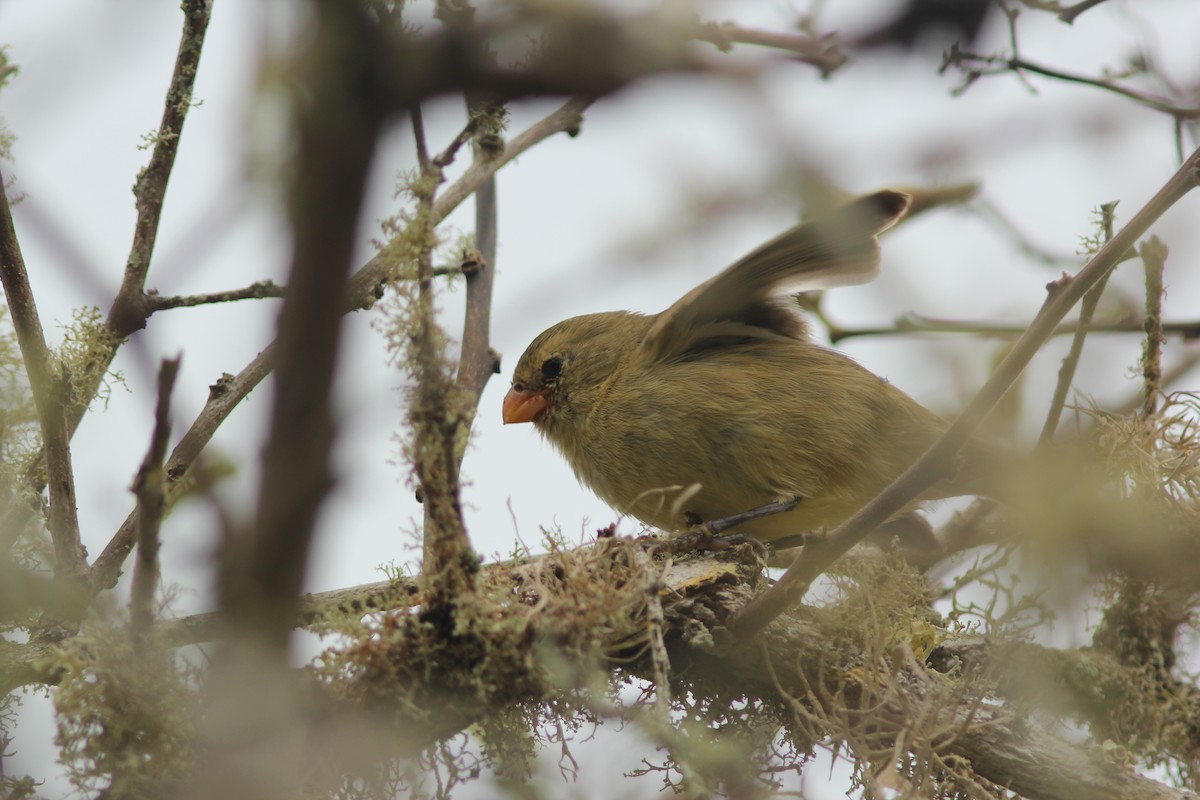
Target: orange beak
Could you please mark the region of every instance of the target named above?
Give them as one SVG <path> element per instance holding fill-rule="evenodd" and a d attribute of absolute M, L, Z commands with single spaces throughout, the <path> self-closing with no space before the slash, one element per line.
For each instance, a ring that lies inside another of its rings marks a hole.
<path fill-rule="evenodd" d="M 543 414 L 549 405 L 546 391 L 536 392 L 513 387 L 508 391 L 503 402 L 503 420 L 505 424 L 533 422 Z"/>

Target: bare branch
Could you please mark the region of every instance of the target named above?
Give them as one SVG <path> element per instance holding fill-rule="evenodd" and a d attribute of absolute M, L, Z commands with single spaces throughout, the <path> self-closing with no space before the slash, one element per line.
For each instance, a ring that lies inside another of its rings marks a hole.
<path fill-rule="evenodd" d="M 167 477 L 170 482 L 180 480 L 216 431 L 234 409 L 274 368 L 275 343 L 271 343 L 235 376 L 227 375 L 211 386 L 208 401 L 174 449 L 167 464 Z M 435 202 L 434 215 L 440 222 L 491 175 L 529 148 L 557 133 L 576 129 L 580 123 L 582 110 L 592 101 L 574 98 L 513 139 L 500 156 L 485 163 L 478 161 Z M 132 512 L 115 533 L 93 565 L 93 588 L 97 591 L 113 587 L 121 573 L 122 564 L 134 545 L 136 534 L 136 517 Z M 379 288 L 394 276 L 412 280 L 414 276 L 395 276 L 396 264 L 386 257 L 385 248 L 350 277 L 350 297 L 357 298 L 353 306 L 347 305 L 342 311 L 371 307 L 379 297 Z"/>
<path fill-rule="evenodd" d="M 1048 445 L 1057 430 L 1066 401 L 1082 352 L 1084 341 L 1089 332 L 1093 317 L 1107 283 L 1108 276 L 1106 274 L 1083 298 L 1078 321 L 1069 352 L 1061 364 L 1054 393 L 1039 439 L 1039 445 Z M 1112 239 L 1116 202 L 1103 204 L 1100 208 L 1105 242 Z"/>
<path fill-rule="evenodd" d="M 184 22 L 172 80 L 167 92 L 162 119 L 150 161 L 139 175 L 134 187 L 138 216 L 122 283 L 107 319 L 108 337 L 92 343 L 85 372 L 73 376 L 73 396 L 63 399 L 68 439 L 74 434 L 89 405 L 96 396 L 123 340 L 133 332 L 144 327 L 149 311 L 143 289 L 157 234 L 166 190 L 186 116 L 191 104 L 194 84 L 213 0 L 184 0 Z M 25 476 L 26 482 L 36 493 L 43 489 L 40 455 L 32 459 Z"/>
<path fill-rule="evenodd" d="M 1027 326 L 1019 324 L 999 324 L 983 322 L 944 319 L 909 313 L 898 317 L 894 325 L 874 327 L 843 328 L 822 315 L 821 320 L 826 326 L 831 342 L 836 343 L 848 338 L 920 334 L 973 334 L 988 337 L 1018 338 L 1025 333 Z M 1144 333 L 1144 322 L 1137 317 L 1123 321 L 1094 323 L 1089 326 L 1090 333 Z M 1164 334 L 1177 335 L 1186 341 L 1200 339 L 1200 321 L 1162 322 Z M 1050 336 L 1055 337 L 1074 334 L 1077 329 L 1077 321 L 1056 327 Z"/>
<path fill-rule="evenodd" d="M 1161 355 L 1162 345 L 1165 341 L 1162 318 L 1163 276 L 1168 253 L 1166 245 L 1153 236 L 1141 245 L 1139 252 L 1144 263 L 1145 277 L 1145 308 L 1144 325 L 1146 340 L 1143 347 L 1142 362 L 1143 387 L 1144 399 L 1140 416 L 1149 421 L 1153 416 L 1162 390 L 1162 374 Z"/>
<path fill-rule="evenodd" d="M 191 307 L 249 299 L 282 298 L 285 290 L 270 280 L 256 282 L 247 287 L 227 291 L 194 295 L 172 296 L 162 296 L 152 291 L 146 293 L 147 317 L 159 311 L 183 307 Z"/>
<path fill-rule="evenodd" d="M 418 107 L 411 113 L 421 175 L 413 191 L 418 204 L 413 226 L 415 226 L 417 281 L 409 356 L 417 384 L 409 414 L 412 431 L 413 468 L 419 482 L 418 491 L 424 505 L 423 576 L 431 596 L 428 604 L 439 614 L 453 614 L 456 600 L 473 589 L 474 555 L 463 525 L 459 492 L 460 439 L 466 435 L 475 405 L 460 402 L 443 364 L 437 343 L 438 331 L 432 292 L 432 251 L 436 242 L 433 206 L 443 171 L 428 158 L 422 116 Z"/>
<path fill-rule="evenodd" d="M 75 486 L 65 410 L 70 389 L 54 365 L 46 343 L 11 215 L 2 175 L 0 175 L 0 275 L 38 414 L 46 460 L 50 503 L 48 523 L 56 554 L 55 572 L 58 576 L 74 582 L 86 581 L 88 576 L 87 555 L 81 541 L 75 496 Z"/>
<path fill-rule="evenodd" d="M 225 375 L 210 386 L 207 401 L 194 421 L 174 448 L 166 464 L 166 479 L 168 483 L 168 502 L 173 485 L 182 479 L 190 466 L 194 463 L 215 432 L 234 409 L 273 369 L 274 344 L 259 353 L 237 376 Z M 94 592 L 112 588 L 120 576 L 122 565 L 136 542 L 137 520 L 136 511 L 131 511 L 92 565 L 92 583 Z"/>
<path fill-rule="evenodd" d="M 186 116 L 191 107 L 195 82 L 207 27 L 211 14 L 212 0 L 185 0 L 182 5 L 184 23 L 173 74 L 166 96 L 162 117 L 149 163 L 140 173 L 134 187 L 137 209 L 133 243 L 127 261 L 122 283 L 108 317 L 108 327 L 120 339 L 143 327 L 149 314 L 143 292 L 158 232 L 167 185 L 173 168 Z"/>
<path fill-rule="evenodd" d="M 1109 78 L 1097 78 L 1068 72 L 1017 57 L 986 56 L 960 50 L 956 45 L 947 55 L 942 66 L 943 71 L 951 66 L 957 66 L 966 73 L 965 83 L 957 90 L 962 92 L 975 80 L 984 75 L 995 75 L 1011 72 L 1024 80 L 1024 73 L 1031 73 L 1058 80 L 1098 88 L 1129 99 L 1142 106 L 1168 114 L 1177 121 L 1200 119 L 1200 106 L 1181 105 L 1167 98 L 1126 87 Z"/>
<path fill-rule="evenodd" d="M 697 38 L 714 44 L 722 51 L 730 50 L 735 43 L 758 45 L 787 52 L 797 60 L 818 68 L 825 78 L 846 63 L 849 58 L 840 50 L 840 44 L 835 37 L 829 36 L 818 37 L 794 33 L 789 33 L 746 27 L 730 22 L 701 24 Z"/>
<path fill-rule="evenodd" d="M 164 359 L 160 365 L 154 429 L 149 447 L 134 481 L 133 488 L 137 498 L 138 557 L 134 572 L 130 607 L 131 611 L 130 623 L 135 649 L 139 649 L 150 629 L 154 616 L 154 594 L 157 588 L 159 573 L 158 561 L 159 543 L 159 532 L 165 504 L 164 482 L 165 476 L 163 465 L 170 433 L 170 401 L 180 364 L 180 356 L 173 359 Z"/>
<path fill-rule="evenodd" d="M 1056 0 L 1020 0 L 1025 5 L 1031 8 L 1056 13 L 1061 22 L 1072 24 L 1077 16 L 1107 1 L 1105 0 L 1082 0 L 1072 5 L 1066 6 Z"/>
<path fill-rule="evenodd" d="M 1059 13 L 1059 17 L 1062 22 L 1072 25 L 1076 17 L 1089 10 L 1107 1 L 1105 0 L 1080 0 L 1082 1 L 1061 10 Z"/>
<path fill-rule="evenodd" d="M 481 395 L 490 377 L 500 371 L 500 358 L 490 345 L 490 317 L 495 270 L 498 233 L 496 182 L 493 172 L 475 192 L 476 215 L 475 252 L 464 259 L 461 269 L 466 277 L 467 289 L 461 349 L 456 384 L 464 405 L 473 418 Z M 485 160 L 498 156 L 503 151 L 498 137 L 486 136 L 477 140 L 476 159 Z M 466 449 L 464 440 L 456 456 L 460 464 Z M 478 118 L 486 109 L 469 108 L 469 113 Z"/>
<path fill-rule="evenodd" d="M 535 145 L 556 134 L 566 132 L 573 135 L 582 124 L 582 113 L 595 99 L 579 97 L 570 99 L 562 106 L 512 139 L 498 156 L 484 160 L 476 159 L 460 178 L 440 192 L 432 208 L 432 224 L 438 224 L 505 165 Z M 411 264 L 396 259 L 386 245 L 350 278 L 349 302 L 352 308 L 371 308 L 381 295 L 382 288 L 387 282 L 398 279 L 413 280 L 414 275 L 400 273 L 404 269 L 411 269 Z"/>
<path fill-rule="evenodd" d="M 342 310 L 329 300 L 344 293 L 367 174 L 387 109 L 359 83 L 380 69 L 384 46 L 377 31 L 356 6 L 337 10 L 326 3 L 318 3 L 315 36 L 303 80 L 310 95 L 297 102 L 297 174 L 290 192 L 290 224 L 293 240 L 287 297 L 280 312 L 275 362 L 276 378 L 269 433 L 264 449 L 257 515 L 246 560 L 235 567 L 225 603 L 240 609 L 244 635 L 253 637 L 258 648 L 282 658 L 307 562 L 318 510 L 332 482 L 328 459 L 335 435 L 330 395 L 340 335 Z"/>
<path fill-rule="evenodd" d="M 1038 246 L 1021 230 L 1014 221 L 994 204 L 986 199 L 981 199 L 972 204 L 972 209 L 985 221 L 989 223 L 1007 237 L 1021 253 L 1050 267 L 1062 267 L 1073 266 L 1078 263 L 1078 258 L 1075 254 L 1055 253 Z"/>

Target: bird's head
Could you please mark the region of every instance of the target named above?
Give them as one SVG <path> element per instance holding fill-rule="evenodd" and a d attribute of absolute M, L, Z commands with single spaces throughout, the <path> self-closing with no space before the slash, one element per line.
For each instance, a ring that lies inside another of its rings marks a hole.
<path fill-rule="evenodd" d="M 534 339 L 521 357 L 513 374 L 512 385 L 503 402 L 503 419 L 506 424 L 532 422 L 546 434 L 553 435 L 561 425 L 568 425 L 589 412 L 598 392 L 617 367 L 637 348 L 651 322 L 650 318 L 630 312 L 607 312 L 570 318 L 553 326 Z"/>

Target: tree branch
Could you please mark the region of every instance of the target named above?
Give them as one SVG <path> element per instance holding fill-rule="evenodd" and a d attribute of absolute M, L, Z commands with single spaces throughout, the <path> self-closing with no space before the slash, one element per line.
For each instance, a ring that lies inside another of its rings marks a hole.
<path fill-rule="evenodd" d="M 1144 327 L 1146 335 L 1142 357 L 1142 369 L 1144 398 L 1141 415 L 1147 421 L 1152 420 L 1162 389 L 1162 372 L 1161 357 L 1162 345 L 1165 341 L 1162 317 L 1162 301 L 1164 290 L 1163 274 L 1168 253 L 1166 245 L 1153 236 L 1142 244 L 1139 252 L 1144 263 L 1145 283 L 1145 302 Z"/>
<path fill-rule="evenodd" d="M 433 206 L 443 170 L 428 156 L 422 115 L 417 107 L 411 113 L 420 173 L 413 191 L 418 205 L 412 225 L 417 275 L 416 296 L 408 298 L 412 306 L 407 357 L 416 385 L 408 415 L 412 431 L 412 463 L 424 509 L 422 577 L 430 594 L 429 607 L 444 623 L 441 629 L 448 631 L 454 626 L 453 617 L 458 599 L 473 591 L 476 559 L 464 529 L 460 503 L 457 454 L 459 438 L 467 433 L 473 408 L 459 401 L 442 359 L 432 293 L 432 252 L 436 242 Z"/>
<path fill-rule="evenodd" d="M 145 300 L 147 307 L 147 317 L 159 311 L 183 307 L 191 307 L 249 299 L 280 298 L 284 297 L 284 289 L 270 280 L 256 282 L 247 287 L 227 291 L 194 295 L 174 296 L 162 296 L 152 291 L 145 294 Z"/>
<path fill-rule="evenodd" d="M 461 352 L 456 382 L 457 387 L 473 417 L 480 397 L 490 377 L 500 372 L 500 357 L 490 346 L 490 316 L 496 259 L 497 222 L 495 176 L 483 184 L 476 193 L 476 251 L 463 261 L 462 269 L 467 285 Z M 465 451 L 464 446 L 459 453 L 459 461 Z"/>
<path fill-rule="evenodd" d="M 832 36 L 813 36 L 752 28 L 729 22 L 702 24 L 697 38 L 715 45 L 722 51 L 730 50 L 735 43 L 763 46 L 787 52 L 797 60 L 818 68 L 823 78 L 827 77 L 848 61 L 836 38 Z"/>
<path fill-rule="evenodd" d="M 376 24 L 356 5 L 340 8 L 327 2 L 316 3 L 316 35 L 301 63 L 306 96 L 295 98 L 298 136 L 295 181 L 288 195 L 293 247 L 287 295 L 279 316 L 275 363 L 276 377 L 268 436 L 263 452 L 257 516 L 244 563 L 231 566 L 226 605 L 238 609 L 243 635 L 253 638 L 257 647 L 282 659 L 305 571 L 318 510 L 331 484 L 329 457 L 334 438 L 331 393 L 343 312 L 331 299 L 344 294 L 365 185 L 381 127 L 390 109 L 371 92 L 380 74 L 385 47 Z"/>
<path fill-rule="evenodd" d="M 1165 113 L 1178 121 L 1200 119 L 1200 106 L 1181 105 L 1162 97 L 1123 86 L 1107 78 L 1097 78 L 1068 72 L 1029 61 L 1019 57 L 984 56 L 960 50 L 956 44 L 945 56 L 941 69 L 945 71 L 949 66 L 957 66 L 966 73 L 966 82 L 955 91 L 962 93 L 977 77 L 1011 72 L 1019 76 L 1024 72 L 1029 72 L 1053 79 L 1097 88 L 1119 95 L 1147 108 Z"/>
<path fill-rule="evenodd" d="M 208 398 L 203 408 L 173 450 L 166 464 L 166 479 L 168 483 L 168 502 L 174 484 L 181 480 L 217 430 L 233 410 L 271 371 L 274 365 L 275 347 L 273 343 L 262 351 L 236 376 L 226 374 L 210 386 Z M 126 518 L 92 565 L 92 589 L 97 592 L 115 586 L 125 559 L 131 551 L 136 541 L 137 517 L 135 509 Z"/>
<path fill-rule="evenodd" d="M 136 651 L 140 650 L 154 618 L 154 594 L 157 588 L 159 573 L 158 562 L 159 532 L 165 504 L 164 486 L 165 476 L 163 465 L 170 433 L 170 400 L 180 365 L 180 357 L 162 360 L 158 378 L 158 392 L 154 427 L 149 447 L 132 486 L 137 498 L 135 513 L 137 517 L 138 555 L 134 573 L 130 605 L 130 625 Z"/>
<path fill-rule="evenodd" d="M 595 98 L 576 97 L 566 101 L 562 106 L 509 141 L 499 155 L 485 160 L 476 159 L 463 175 L 449 186 L 440 191 L 432 207 L 432 223 L 437 225 L 505 165 L 535 145 L 556 134 L 564 132 L 574 136 L 581 124 L 583 111 L 594 102 Z M 350 278 L 349 305 L 355 309 L 367 309 L 372 307 L 382 294 L 382 287 L 392 280 L 415 280 L 411 263 L 395 253 L 388 243 Z"/>
<path fill-rule="evenodd" d="M 1020 0 L 1025 5 L 1031 8 L 1055 13 L 1061 21 L 1067 24 L 1072 24 L 1077 16 L 1107 1 L 1105 0 L 1084 0 L 1068 6 L 1054 0 Z"/>
<path fill-rule="evenodd" d="M 98 391 L 125 337 L 144 326 L 148 313 L 143 289 L 157 235 L 165 193 L 185 119 L 191 104 L 200 55 L 211 11 L 212 0 L 184 0 L 184 22 L 171 83 L 168 88 L 162 117 L 150 161 L 135 180 L 134 191 L 138 215 L 135 225 L 134 237 L 121 286 L 110 310 L 106 323 L 107 337 L 91 343 L 85 370 L 73 376 L 73 396 L 63 399 L 68 440 L 74 433 Z M 41 453 L 33 458 L 25 474 L 26 483 L 37 493 L 44 487 L 40 466 L 42 458 Z"/>
<path fill-rule="evenodd" d="M 355 658 L 380 659 L 387 669 L 371 670 L 368 662 L 357 662 L 351 691 L 378 726 L 385 717 L 388 728 L 373 728 L 373 741 L 384 744 L 371 758 L 411 755 L 499 709 L 526 701 L 539 702 L 571 692 L 560 682 L 567 671 L 587 669 L 577 654 L 595 650 L 584 641 L 596 632 L 587 621 L 602 618 L 607 626 L 599 649 L 613 655 L 633 677 L 643 677 L 672 665 L 669 678 L 698 701 L 736 686 L 738 693 L 786 706 L 789 696 L 846 701 L 848 714 L 863 714 L 876 734 L 909 729 L 916 714 L 932 713 L 926 723 L 941 732 L 931 744 L 942 759 L 966 758 L 973 773 L 1032 798 L 1196 798 L 1134 774 L 1125 763 L 1066 743 L 1012 710 L 1025 702 L 1053 713 L 1082 716 L 1103 730 L 1104 704 L 1139 702 L 1121 694 L 1129 670 L 1110 656 L 1086 650 L 1058 651 L 1026 644 L 997 644 L 975 638 L 949 639 L 931 652 L 928 669 L 903 645 L 887 649 L 892 669 L 873 663 L 876 655 L 834 645 L 820 621 L 821 609 L 789 615 L 763 634 L 760 648 L 750 648 L 720 631 L 754 596 L 761 579 L 756 562 L 739 561 L 736 553 L 646 563 L 640 543 L 608 538 L 586 548 L 484 567 L 480 578 L 503 602 L 478 609 L 481 616 L 507 620 L 491 628 L 465 628 L 461 640 L 414 640 L 406 649 L 379 639 L 381 628 L 365 632 L 362 645 L 346 645 Z M 302 620 L 338 629 L 338 616 L 355 620 L 367 614 L 421 627 L 416 615 L 388 613 L 422 602 L 415 581 L 378 583 L 301 598 Z M 51 644 L 0 645 L 0 677 L 6 683 L 55 682 L 59 676 L 34 666 L 53 663 Z M 338 735 L 355 742 L 363 720 L 355 702 L 332 700 L 305 719 L 316 748 Z M 228 635 L 227 617 L 220 612 L 158 623 L 155 631 L 174 646 Z M 436 688 L 471 682 L 466 672 L 486 669 L 488 699 L 464 692 L 447 696 Z M 984 688 L 1014 702 L 980 705 L 969 687 Z M 434 647 L 441 669 L 424 669 L 425 647 Z M 489 653 L 485 665 L 457 656 L 457 646 L 465 653 Z M 877 672 L 887 684 L 883 693 L 870 688 L 869 676 Z M 830 698 L 821 688 L 832 684 L 854 689 Z M 657 606 L 638 600 L 647 586 L 655 590 Z M 901 750 L 919 745 L 920 738 L 898 743 Z M 479 636 L 496 636 L 485 647 Z M 521 624 L 510 615 L 527 613 Z"/>
<path fill-rule="evenodd" d="M 829 337 L 832 343 L 855 337 L 887 336 L 917 334 L 967 334 L 1011 338 L 1021 337 L 1027 329 L 1027 325 L 1014 324 L 1010 325 L 936 318 L 915 314 L 905 314 L 897 319 L 895 325 L 882 327 L 842 328 L 824 317 L 820 320 L 826 324 Z M 1090 333 L 1144 333 L 1144 320 L 1134 318 L 1127 321 L 1092 323 L 1088 329 Z M 1162 322 L 1163 333 L 1178 336 L 1186 341 L 1200 340 L 1200 320 Z M 1077 321 L 1056 327 L 1051 333 L 1051 337 L 1074 335 L 1078 326 Z"/>
<path fill-rule="evenodd" d="M 205 36 L 211 13 L 212 0 L 183 0 L 184 23 L 173 74 L 166 96 L 163 113 L 149 163 L 139 174 L 134 187 L 137 210 L 133 241 L 121 285 L 108 316 L 108 327 L 117 338 L 123 338 L 144 327 L 150 312 L 143 292 L 158 232 L 165 195 L 187 114 L 191 107 L 195 82 Z"/>
<path fill-rule="evenodd" d="M 167 464 L 167 481 L 179 481 L 229 414 L 272 371 L 275 344 L 271 343 L 235 377 L 226 375 L 210 388 L 210 395 L 204 407 L 172 452 Z M 592 101 L 578 98 L 570 101 L 514 138 L 499 157 L 485 162 L 475 161 L 464 175 L 439 196 L 433 207 L 435 219 L 442 220 L 495 172 L 534 145 L 557 133 L 578 129 L 583 109 Z M 414 276 L 396 274 L 400 264 L 385 246 L 349 279 L 349 297 L 354 298 L 342 311 L 371 307 L 380 298 L 383 285 L 394 279 L 412 280 Z M 93 586 L 96 591 L 111 588 L 120 576 L 122 566 L 135 541 L 136 517 L 132 512 L 114 534 L 93 566 Z"/>
<path fill-rule="evenodd" d="M 46 457 L 49 498 L 48 526 L 56 554 L 55 571 L 59 577 L 78 583 L 86 581 L 88 576 L 87 554 L 82 544 L 76 508 L 75 487 L 66 414 L 69 386 L 54 365 L 45 339 L 14 226 L 2 175 L 0 175 L 0 275 L 39 419 L 43 446 Z"/>
<path fill-rule="evenodd" d="M 1049 444 L 1058 428 L 1062 413 L 1081 356 L 1085 338 L 1090 331 L 1093 317 L 1107 283 L 1107 275 L 1084 295 L 1070 349 L 1067 356 L 1063 360 L 1060 368 L 1054 393 L 1039 439 L 1039 444 L 1044 446 Z M 1116 203 L 1101 204 L 1102 224 L 1105 242 L 1112 238 L 1114 216 Z"/>

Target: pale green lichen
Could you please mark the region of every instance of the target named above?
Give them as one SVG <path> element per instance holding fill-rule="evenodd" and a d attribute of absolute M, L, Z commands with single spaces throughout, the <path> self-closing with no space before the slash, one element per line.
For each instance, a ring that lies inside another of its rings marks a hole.
<path fill-rule="evenodd" d="M 183 658 L 150 640 L 136 654 L 126 627 L 96 624 L 60 648 L 55 660 L 63 678 L 53 695 L 57 714 L 57 742 L 61 761 L 73 785 L 81 792 L 101 792 L 108 798 L 166 797 L 193 773 L 196 730 L 202 718 L 202 705 L 197 689 L 198 671 Z"/>

